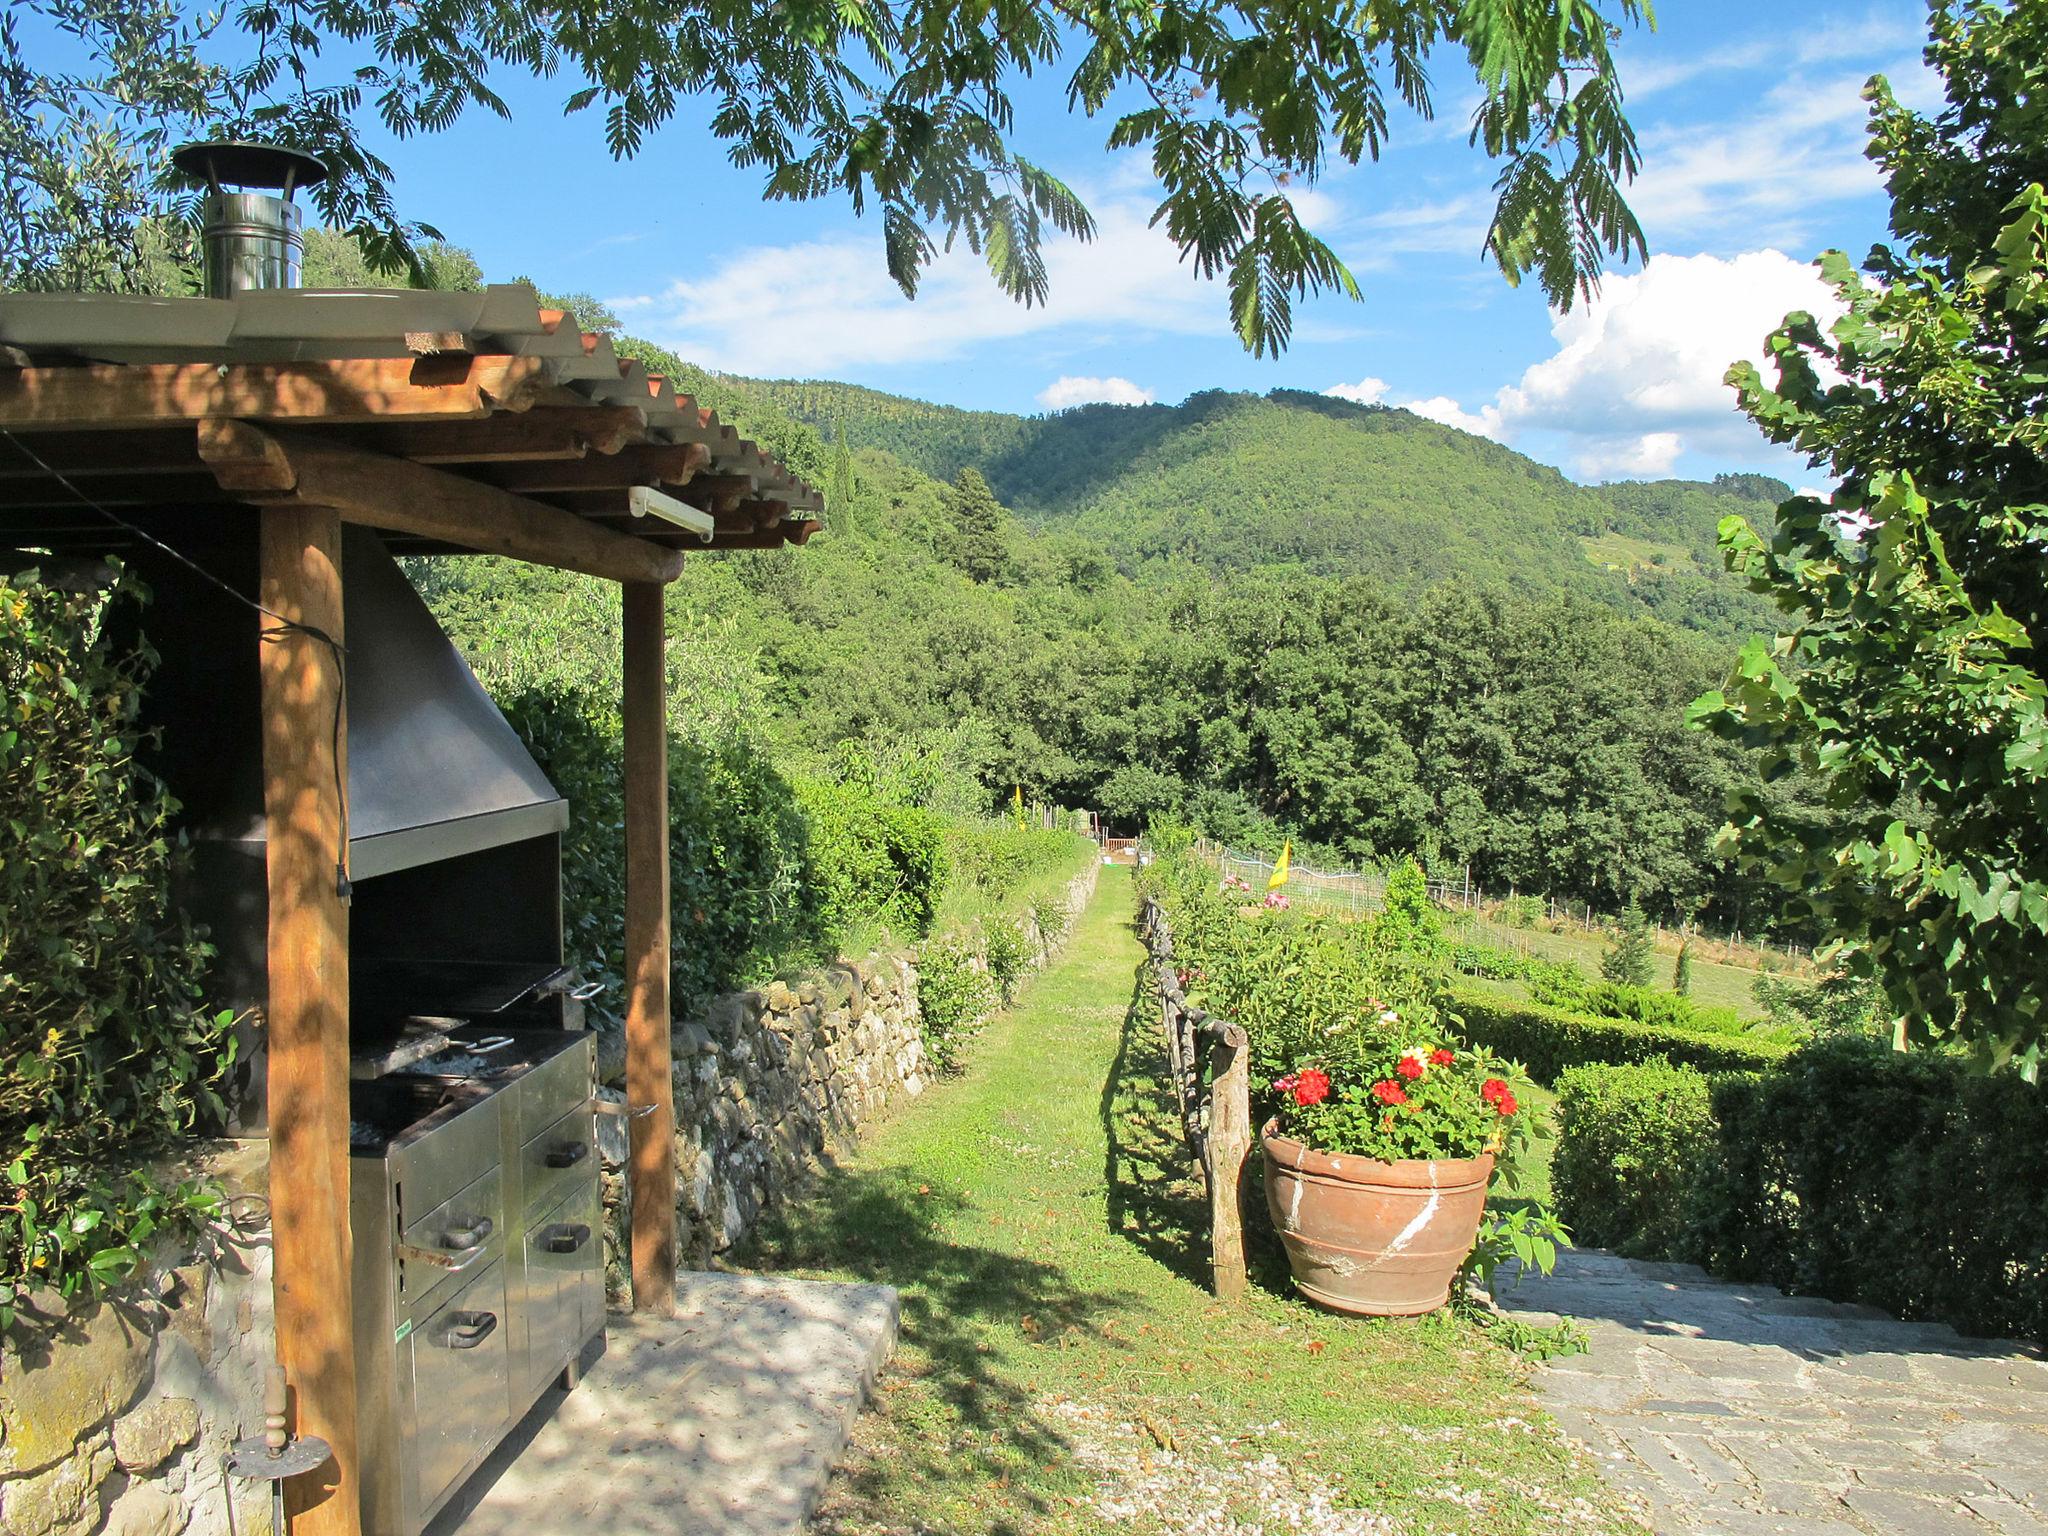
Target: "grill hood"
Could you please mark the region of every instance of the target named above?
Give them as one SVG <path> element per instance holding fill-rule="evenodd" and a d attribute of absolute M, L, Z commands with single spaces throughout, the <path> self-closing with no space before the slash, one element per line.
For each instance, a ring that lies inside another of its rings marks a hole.
<path fill-rule="evenodd" d="M 568 809 L 375 533 L 353 526 L 344 529 L 343 552 L 350 876 L 355 882 L 564 830 Z M 165 655 L 201 645 L 224 665 L 180 697 L 157 700 L 165 758 L 163 775 L 184 801 L 186 826 L 196 843 L 260 855 L 265 841 L 255 647 L 246 610 L 236 613 L 204 586 L 172 597 L 161 589 L 144 622 Z M 162 669 L 158 685 L 195 671 L 190 667 Z M 175 633 L 191 624 L 215 633 Z"/>

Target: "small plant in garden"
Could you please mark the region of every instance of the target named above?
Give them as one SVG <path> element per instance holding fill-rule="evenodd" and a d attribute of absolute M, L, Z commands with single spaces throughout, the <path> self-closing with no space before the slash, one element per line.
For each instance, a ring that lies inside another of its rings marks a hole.
<path fill-rule="evenodd" d="M 1653 949 L 1645 918 L 1639 906 L 1632 900 L 1621 916 L 1601 963 L 1601 975 L 1608 981 L 1623 986 L 1646 987 L 1650 984 Z"/>
<path fill-rule="evenodd" d="M 1013 917 L 991 915 L 982 922 L 982 949 L 988 975 L 1004 1002 L 1013 996 L 1016 983 L 1028 967 L 1032 958 L 1030 941 L 1022 923 Z"/>
<path fill-rule="evenodd" d="M 1672 984 L 1672 991 L 1682 998 L 1690 995 L 1692 976 L 1692 954 L 1689 938 L 1682 941 L 1674 965 Z"/>
<path fill-rule="evenodd" d="M 926 1055 L 941 1071 L 957 1071 L 966 1041 L 998 1001 L 997 989 L 973 948 L 957 935 L 945 934 L 933 939 L 920 948 L 917 959 L 920 1032 Z"/>

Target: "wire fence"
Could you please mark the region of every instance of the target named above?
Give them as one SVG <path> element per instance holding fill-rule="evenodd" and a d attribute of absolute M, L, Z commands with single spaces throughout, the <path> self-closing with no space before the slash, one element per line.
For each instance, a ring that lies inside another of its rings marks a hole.
<path fill-rule="evenodd" d="M 1530 957 L 1555 958 L 1542 944 L 1537 932 L 1570 934 L 1602 941 L 1614 931 L 1614 919 L 1583 903 L 1539 897 L 1534 901 L 1519 892 L 1489 893 L 1472 881 L 1468 869 L 1457 879 L 1433 878 L 1427 882 L 1430 899 L 1440 907 L 1467 915 L 1475 935 L 1485 942 Z M 1682 943 L 1690 945 L 1695 959 L 1757 970 L 1804 969 L 1812 959 L 1811 946 L 1759 942 L 1740 933 L 1712 933 L 1695 925 L 1675 926 L 1651 923 L 1652 941 L 1659 951 L 1675 953 Z M 1322 869 L 1291 858 L 1286 890 L 1291 899 L 1363 915 L 1378 912 L 1384 904 L 1386 876 L 1378 871 Z M 1234 874 L 1262 893 L 1276 866 L 1275 858 L 1200 838 L 1194 851 L 1225 875 Z"/>

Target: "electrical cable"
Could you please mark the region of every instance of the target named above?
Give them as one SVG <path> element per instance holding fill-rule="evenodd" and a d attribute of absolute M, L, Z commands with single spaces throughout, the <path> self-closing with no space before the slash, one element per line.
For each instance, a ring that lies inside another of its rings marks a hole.
<path fill-rule="evenodd" d="M 338 844 L 335 861 L 336 895 L 345 906 L 350 902 L 353 887 L 348 875 L 348 808 L 342 769 L 342 730 L 345 717 L 347 684 L 346 647 L 321 628 L 289 619 L 243 593 L 187 555 L 145 529 L 113 512 L 80 489 L 73 481 L 3 426 L 0 435 L 39 469 L 59 483 L 83 505 L 182 564 L 205 581 L 274 624 L 259 631 L 260 643 L 280 643 L 291 634 L 302 635 L 328 648 L 337 673 L 337 688 L 330 740 L 338 815 Z"/>

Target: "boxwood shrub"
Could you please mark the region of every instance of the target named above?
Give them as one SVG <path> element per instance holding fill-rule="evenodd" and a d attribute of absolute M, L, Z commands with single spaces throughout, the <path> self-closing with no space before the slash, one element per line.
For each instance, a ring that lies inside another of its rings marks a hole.
<path fill-rule="evenodd" d="M 1588 1064 L 1641 1062 L 1660 1057 L 1707 1071 L 1756 1070 L 1783 1060 L 1790 1046 L 1761 1037 L 1704 1033 L 1572 1012 L 1464 987 L 1453 990 L 1452 1009 L 1462 1020 L 1464 1037 L 1521 1062 L 1539 1082 L 1552 1083 L 1569 1068 Z"/>
<path fill-rule="evenodd" d="M 1898 1315 L 1943 1321 L 1971 1334 L 2048 1341 L 2048 1091 L 2010 1075 L 1986 1076 L 1953 1058 L 1895 1053 L 1879 1043 L 1850 1037 L 1815 1042 L 1769 1073 L 1718 1078 L 1712 1087 L 1719 1142 L 1696 1187 L 1692 1257 L 1727 1276 L 1879 1307 Z"/>
<path fill-rule="evenodd" d="M 1705 1075 L 1665 1064 L 1574 1068 L 1559 1079 L 1561 1138 L 1553 1172 L 1561 1213 L 1580 1239 L 1638 1256 L 1691 1260 L 1732 1279 L 1767 1281 L 1785 1290 L 1872 1305 L 1900 1316 L 1946 1322 L 1967 1333 L 2048 1342 L 2048 1092 L 2011 1076 L 1985 1077 L 1954 1058 L 1896 1054 L 1879 1043 L 1851 1037 L 1815 1041 L 1766 1071 Z"/>
<path fill-rule="evenodd" d="M 1689 1217 L 1688 1198 L 1717 1137 L 1708 1077 L 1696 1069 L 1660 1057 L 1642 1063 L 1576 1066 L 1557 1077 L 1559 1143 L 1551 1174 L 1558 1212 L 1580 1243 L 1612 1248 L 1630 1256 L 1663 1258 L 1685 1250 Z"/>

